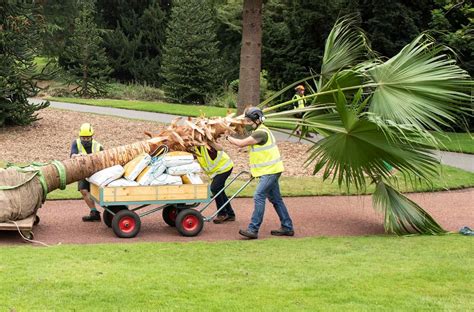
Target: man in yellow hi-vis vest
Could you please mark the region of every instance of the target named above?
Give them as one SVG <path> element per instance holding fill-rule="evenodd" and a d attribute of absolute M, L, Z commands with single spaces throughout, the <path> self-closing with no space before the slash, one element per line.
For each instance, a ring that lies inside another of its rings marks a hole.
<path fill-rule="evenodd" d="M 287 209 L 280 194 L 279 179 L 284 169 L 280 154 L 275 138 L 272 133 L 263 123 L 265 118 L 262 111 L 255 107 L 251 107 L 245 113 L 246 118 L 253 131 L 251 135 L 244 139 L 239 139 L 231 137 L 227 137 L 228 141 L 233 144 L 240 147 L 249 147 L 249 159 L 252 176 L 260 178 L 254 196 L 254 209 L 250 224 L 246 230 L 240 230 L 239 233 L 247 238 L 254 239 L 258 238 L 259 229 L 263 221 L 265 206 L 265 201 L 267 197 L 273 205 L 279 217 L 281 224 L 280 229 L 271 231 L 271 235 L 282 236 L 293 236 L 294 232 L 293 225 Z"/>
<path fill-rule="evenodd" d="M 295 87 L 295 94 L 292 99 L 293 100 L 298 100 L 292 103 L 294 109 L 302 109 L 306 107 L 307 103 L 306 99 L 304 99 L 305 93 L 305 89 L 303 85 L 299 85 Z M 296 118 L 301 118 L 303 117 L 303 113 L 294 114 Z M 305 136 L 309 138 L 314 138 L 313 137 L 310 133 L 306 133 L 306 135 Z M 296 134 L 300 136 L 301 132 L 297 127 L 296 132 Z"/>
<path fill-rule="evenodd" d="M 210 143 L 209 149 L 204 146 L 196 147 L 195 155 L 204 172 L 212 179 L 211 186 L 211 191 L 214 196 L 224 188 L 227 179 L 231 174 L 234 164 L 230 157 L 222 150 L 222 146 L 216 143 Z M 235 214 L 229 201 L 222 210 L 220 210 L 217 216 L 213 221 L 215 224 L 219 224 L 230 221 L 235 221 Z M 227 194 L 223 191 L 215 198 L 217 209 L 221 208 L 228 200 Z"/>
<path fill-rule="evenodd" d="M 90 123 L 85 123 L 81 125 L 79 133 L 79 138 L 75 139 L 72 143 L 71 148 L 70 157 L 78 157 L 82 155 L 85 155 L 102 151 L 103 149 L 102 145 L 93 139 L 94 131 Z M 100 212 L 96 208 L 94 202 L 90 197 L 90 184 L 87 180 L 82 180 L 78 182 L 78 188 L 84 200 L 90 209 L 90 214 L 83 217 L 82 219 L 84 222 L 88 222 L 101 221 Z"/>
<path fill-rule="evenodd" d="M 306 104 L 306 99 L 302 98 L 304 97 L 305 89 L 303 85 L 299 85 L 295 87 L 295 94 L 292 99 L 293 100 L 297 100 L 297 101 L 292 103 L 293 107 L 297 109 L 300 109 L 305 108 Z"/>

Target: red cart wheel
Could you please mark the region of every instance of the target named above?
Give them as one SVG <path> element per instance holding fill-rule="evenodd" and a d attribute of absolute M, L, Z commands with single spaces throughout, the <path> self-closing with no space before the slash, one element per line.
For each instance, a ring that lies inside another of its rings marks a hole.
<path fill-rule="evenodd" d="M 104 209 L 103 216 L 103 220 L 104 224 L 110 227 L 112 226 L 112 222 L 114 215 L 110 213 L 107 209 Z M 126 206 L 112 206 L 107 208 L 109 209 L 109 210 L 116 214 L 120 211 L 123 210 L 128 210 L 128 207 Z"/>
<path fill-rule="evenodd" d="M 190 237 L 198 235 L 202 231 L 204 223 L 203 218 L 200 212 L 193 209 L 185 209 L 178 213 L 176 220 L 176 227 L 179 233 L 184 236 Z"/>
<path fill-rule="evenodd" d="M 172 227 L 175 227 L 176 225 L 176 218 L 178 213 L 178 209 L 176 205 L 168 205 L 163 209 L 162 214 L 163 219 L 165 222 L 167 224 Z"/>
<path fill-rule="evenodd" d="M 112 222 L 112 228 L 117 237 L 124 238 L 131 238 L 136 236 L 140 230 L 141 225 L 141 221 L 139 216 L 135 212 L 127 210 L 121 210 L 113 217 Z"/>

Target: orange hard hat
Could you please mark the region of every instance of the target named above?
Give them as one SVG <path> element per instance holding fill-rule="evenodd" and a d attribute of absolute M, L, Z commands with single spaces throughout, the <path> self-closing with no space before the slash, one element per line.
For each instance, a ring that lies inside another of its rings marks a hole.
<path fill-rule="evenodd" d="M 295 87 L 295 89 L 296 91 L 301 90 L 305 90 L 304 86 L 303 85 L 299 85 Z"/>

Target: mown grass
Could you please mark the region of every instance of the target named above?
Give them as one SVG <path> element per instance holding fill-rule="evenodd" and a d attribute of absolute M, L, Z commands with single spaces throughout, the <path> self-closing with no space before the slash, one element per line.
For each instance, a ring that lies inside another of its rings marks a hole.
<path fill-rule="evenodd" d="M 397 311 L 467 311 L 473 308 L 474 289 L 470 287 L 474 273 L 474 258 L 469 256 L 472 252 L 472 238 L 455 235 L 435 237 L 393 237 L 389 236 L 337 238 L 273 239 L 258 241 L 117 244 L 101 245 L 66 245 L 49 248 L 26 247 L 0 247 L 0 310 L 13 311 L 47 310 L 104 311 L 172 310 L 199 311 L 370 311 L 378 310 Z"/>
<path fill-rule="evenodd" d="M 280 183 L 282 195 L 287 197 L 298 196 L 342 195 L 354 195 L 358 193 L 354 190 L 348 190 L 345 188 L 340 189 L 336 183 L 330 183 L 330 181 L 323 182 L 322 178 L 314 177 L 282 177 Z M 440 191 L 450 189 L 457 189 L 469 187 L 474 187 L 474 173 L 470 173 L 459 169 L 448 166 L 440 166 L 441 175 L 433 180 L 432 185 L 422 184 L 414 187 L 409 181 L 405 181 L 398 172 L 396 175 L 399 179 L 399 189 L 403 192 L 419 192 Z M 77 189 L 76 182 L 67 186 L 66 190 L 57 190 L 48 194 L 48 199 L 80 199 L 81 197 Z M 253 181 L 238 197 L 252 197 L 256 186 L 257 182 Z M 233 194 L 246 181 L 238 180 L 235 184 L 229 187 L 228 194 Z M 360 194 L 368 194 L 373 193 L 375 187 L 369 186 L 366 191 Z"/>
<path fill-rule="evenodd" d="M 158 102 L 127 100 L 101 99 L 89 99 L 57 97 L 48 97 L 47 100 L 74 103 L 96 106 L 118 108 L 142 111 L 162 113 L 184 116 L 190 116 L 195 117 L 203 115 L 208 117 L 215 116 L 225 116 L 228 112 L 227 108 L 216 107 L 200 105 L 182 104 Z"/>
<path fill-rule="evenodd" d="M 38 73 L 42 71 L 45 66 L 46 66 L 49 61 L 49 59 L 48 57 L 36 56 L 33 61 L 36 66 L 36 70 Z"/>
<path fill-rule="evenodd" d="M 466 153 L 470 154 L 474 154 L 474 136 L 470 133 L 459 133 L 445 132 L 443 133 L 433 133 L 434 136 L 440 140 L 444 144 L 440 148 L 441 150 Z"/>

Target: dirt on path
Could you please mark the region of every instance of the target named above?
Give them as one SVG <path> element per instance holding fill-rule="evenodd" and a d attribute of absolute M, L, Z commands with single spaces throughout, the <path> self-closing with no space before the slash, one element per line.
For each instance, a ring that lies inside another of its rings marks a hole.
<path fill-rule="evenodd" d="M 165 224 L 159 212 L 143 218 L 141 230 L 137 237 L 130 239 L 121 239 L 116 237 L 111 229 L 102 223 L 83 223 L 80 218 L 89 211 L 81 200 L 47 201 L 38 214 L 41 218 L 40 224 L 34 228 L 35 239 L 52 245 L 60 243 L 73 244 L 152 242 L 178 242 L 236 240 L 242 239 L 237 230 L 247 227 L 253 208 L 253 202 L 251 197 L 233 200 L 233 206 L 237 214 L 237 221 L 218 225 L 211 223 L 205 223 L 204 228 L 199 236 L 190 238 L 180 236 L 175 228 L 170 227 Z M 288 207 L 294 223 L 297 238 L 313 236 L 346 236 L 379 235 L 384 234 L 382 215 L 373 209 L 370 196 L 321 196 L 319 197 L 297 197 L 284 199 Z M 408 196 L 424 208 L 446 229 L 450 231 L 457 231 L 463 226 L 474 228 L 474 188 L 462 190 L 432 193 L 416 193 Z M 269 230 L 279 228 L 278 218 L 271 205 L 267 203 L 264 221 L 259 234 L 259 239 L 267 239 L 271 237 Z M 0 232 L 0 245 L 25 245 L 17 232 Z M 212 205 L 204 214 L 209 216 L 216 208 Z"/>

